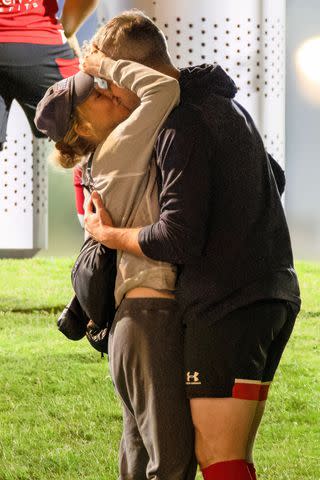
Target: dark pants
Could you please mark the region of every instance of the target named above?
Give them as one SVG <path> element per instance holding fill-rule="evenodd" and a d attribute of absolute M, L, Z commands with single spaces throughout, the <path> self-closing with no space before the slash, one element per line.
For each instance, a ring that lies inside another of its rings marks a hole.
<path fill-rule="evenodd" d="M 37 104 L 42 98 L 49 87 L 54 83 L 64 78 L 74 74 L 78 71 L 78 60 L 68 43 L 61 45 L 42 45 L 11 43 L 0 43 L 0 147 L 4 143 L 6 136 L 6 129 L 9 112 L 12 101 L 16 99 L 23 109 L 28 119 L 31 128 L 34 135 L 40 138 L 45 136 L 36 129 L 33 121 Z"/>
<path fill-rule="evenodd" d="M 178 315 L 175 300 L 155 298 L 143 298 L 139 299 L 124 299 L 117 312 L 109 337 L 109 355 L 111 375 L 117 391 L 123 403 L 123 433 L 120 449 L 120 480 L 194 480 L 196 473 L 196 462 L 194 454 L 194 437 L 190 411 L 183 384 L 183 330 L 181 319 Z"/>
<path fill-rule="evenodd" d="M 266 385 L 272 382 L 283 352 L 292 332 L 295 323 L 296 313 L 288 302 L 272 299 L 257 302 L 238 308 L 216 322 L 195 318 L 187 322 L 185 336 L 185 379 L 188 398 L 206 397 L 219 398 L 246 398 L 252 400 L 262 400 L 266 399 L 268 389 Z"/>

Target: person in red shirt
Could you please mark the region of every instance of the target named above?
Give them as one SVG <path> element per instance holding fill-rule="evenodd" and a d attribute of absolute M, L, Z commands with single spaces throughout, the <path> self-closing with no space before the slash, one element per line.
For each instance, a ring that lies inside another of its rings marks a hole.
<path fill-rule="evenodd" d="M 99 0 L 65 0 L 63 7 L 61 18 L 57 19 L 58 5 L 57 0 L 0 0 L 0 150 L 2 150 L 6 137 L 7 123 L 11 104 L 14 99 L 21 105 L 28 119 L 33 134 L 37 139 L 45 136 L 36 129 L 33 121 L 36 107 L 48 88 L 57 81 L 75 74 L 79 69 L 79 47 L 76 40 L 75 33 L 83 22 L 93 11 L 97 5 Z M 82 214 L 81 195 L 81 190 L 75 185 L 77 211 Z M 76 179 L 80 172 L 75 172 Z"/>

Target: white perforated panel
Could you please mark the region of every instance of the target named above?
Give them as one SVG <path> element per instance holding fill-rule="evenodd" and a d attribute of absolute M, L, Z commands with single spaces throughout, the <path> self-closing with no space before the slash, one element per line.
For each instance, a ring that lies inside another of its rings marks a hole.
<path fill-rule="evenodd" d="M 109 0 L 100 2 L 98 14 L 100 24 L 125 9 L 134 7 L 145 11 L 165 33 L 174 63 L 180 67 L 206 63 L 219 63 L 234 79 L 239 89 L 237 98 L 250 112 L 259 128 L 269 152 L 273 154 L 280 163 L 284 164 L 284 132 L 285 70 L 285 0 L 244 0 L 240 1 L 230 0 L 201 0 L 197 2 L 193 0 L 156 0 L 152 1 L 146 0 Z"/>
<path fill-rule="evenodd" d="M 283 165 L 284 161 L 285 37 L 285 0 L 198 0 L 153 0 L 101 0 L 97 11 L 99 24 L 105 23 L 111 17 L 126 9 L 135 7 L 143 10 L 156 22 L 166 35 L 173 60 L 177 66 L 189 66 L 202 63 L 218 63 L 233 77 L 239 88 L 238 99 L 248 110 L 256 121 L 269 152 Z M 29 125 L 20 107 L 14 103 L 10 114 L 8 128 L 8 141 L 4 151 L 0 153 L 0 255 L 11 250 L 25 250 L 34 251 L 47 246 L 47 140 L 33 140 Z"/>
<path fill-rule="evenodd" d="M 9 117 L 7 132 L 7 141 L 2 152 L 0 152 L 0 226 L 1 230 L 0 241 L 0 256 L 10 255 L 10 250 L 27 250 L 31 251 L 47 247 L 47 160 L 48 144 L 47 140 L 33 139 L 29 125 L 22 109 L 17 103 L 13 102 Z"/>
<path fill-rule="evenodd" d="M 48 240 L 48 165 L 47 167 L 48 157 L 53 145 L 46 139 L 41 139 L 33 138 L 33 209 L 34 219 L 33 232 L 34 244 L 36 248 L 47 248 Z"/>

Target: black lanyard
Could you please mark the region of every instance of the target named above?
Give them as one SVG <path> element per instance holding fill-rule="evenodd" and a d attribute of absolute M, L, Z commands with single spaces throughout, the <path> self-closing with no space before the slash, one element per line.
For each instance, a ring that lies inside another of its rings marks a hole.
<path fill-rule="evenodd" d="M 82 182 L 82 185 L 87 189 L 89 193 L 91 193 L 95 190 L 94 181 L 92 177 L 92 166 L 93 156 L 94 154 L 92 153 L 89 158 L 85 168 L 85 173 L 84 178 Z"/>

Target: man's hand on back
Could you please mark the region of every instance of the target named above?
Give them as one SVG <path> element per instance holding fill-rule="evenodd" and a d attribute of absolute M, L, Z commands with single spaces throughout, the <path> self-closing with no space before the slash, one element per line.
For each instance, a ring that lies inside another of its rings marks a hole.
<path fill-rule="evenodd" d="M 113 226 L 111 217 L 105 209 L 100 195 L 94 191 L 91 196 L 85 211 L 85 215 L 84 220 L 85 224 L 85 228 L 91 236 L 93 238 L 103 244 L 108 228 Z"/>
<path fill-rule="evenodd" d="M 86 208 L 84 220 L 85 228 L 92 238 L 110 248 L 120 250 L 127 251 L 137 256 L 144 256 L 138 242 L 138 235 L 141 228 L 117 228 L 113 227 L 112 220 L 110 216 L 104 207 L 101 197 L 97 192 L 93 192 Z"/>

